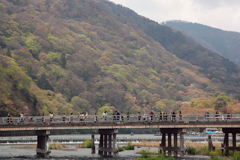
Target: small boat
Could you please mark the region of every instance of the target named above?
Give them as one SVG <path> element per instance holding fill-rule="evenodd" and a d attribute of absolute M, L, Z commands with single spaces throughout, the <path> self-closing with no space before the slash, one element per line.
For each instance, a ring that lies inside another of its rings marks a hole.
<path fill-rule="evenodd" d="M 133 134 L 135 133 L 131 132 L 131 136 L 135 135 Z"/>

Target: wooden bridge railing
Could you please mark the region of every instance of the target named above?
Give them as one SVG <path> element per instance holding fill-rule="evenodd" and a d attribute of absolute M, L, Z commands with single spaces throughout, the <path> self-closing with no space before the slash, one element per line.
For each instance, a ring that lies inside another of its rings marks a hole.
<path fill-rule="evenodd" d="M 178 115 L 180 114 L 172 115 L 161 115 L 157 114 L 153 115 L 147 115 L 143 114 L 141 115 L 107 115 L 105 118 L 103 115 L 99 115 L 77 116 L 76 115 L 72 116 L 65 116 L 65 118 L 62 117 L 64 116 L 53 116 L 52 118 L 49 116 L 36 116 L 14 117 L 0 117 L 0 128 L 3 124 L 4 126 L 9 125 L 13 125 L 44 124 L 57 124 L 76 123 L 80 123 L 78 124 L 85 123 L 101 123 L 107 124 L 107 123 L 111 124 L 117 122 L 121 122 L 125 124 L 139 122 L 158 122 L 185 123 L 194 122 L 198 123 L 205 122 L 205 123 L 210 122 L 233 122 L 240 121 L 240 114 L 212 114 L 206 115 L 198 114 L 192 115 L 186 114 Z"/>

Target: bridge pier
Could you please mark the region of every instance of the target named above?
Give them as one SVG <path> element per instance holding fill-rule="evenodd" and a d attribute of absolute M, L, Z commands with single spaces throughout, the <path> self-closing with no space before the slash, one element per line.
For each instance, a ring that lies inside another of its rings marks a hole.
<path fill-rule="evenodd" d="M 49 154 L 52 152 L 48 150 L 48 144 L 47 146 L 49 135 L 50 135 L 50 131 L 48 130 L 38 130 L 36 131 L 37 139 L 37 150 L 36 148 L 37 156 L 40 157 L 49 158 Z"/>
<path fill-rule="evenodd" d="M 237 147 L 236 144 L 236 133 L 240 133 L 240 128 L 222 128 L 223 133 L 225 133 L 224 140 L 223 148 L 224 148 L 226 155 L 227 156 L 229 156 L 229 150 L 236 151 L 234 150 L 239 151 L 240 151 L 240 147 Z M 232 147 L 229 147 L 229 133 L 233 134 L 232 135 Z"/>
<path fill-rule="evenodd" d="M 178 152 L 180 152 L 180 156 L 183 157 L 184 155 L 185 148 L 184 147 L 184 133 L 185 129 L 179 128 L 161 128 L 160 131 L 162 134 L 162 140 L 160 146 L 163 150 L 164 154 L 166 154 L 166 150 L 168 152 L 168 156 L 171 156 L 172 150 L 174 153 L 174 157 L 177 157 Z M 178 147 L 178 139 L 177 135 L 180 134 L 180 147 Z M 168 146 L 166 146 L 166 133 L 168 136 Z M 173 138 L 174 142 L 172 147 L 172 136 L 173 134 Z"/>
<path fill-rule="evenodd" d="M 118 130 L 116 129 L 99 129 L 100 138 L 99 149 L 98 154 L 105 157 L 118 157 L 118 148 L 117 144 L 116 135 L 118 132 Z"/>

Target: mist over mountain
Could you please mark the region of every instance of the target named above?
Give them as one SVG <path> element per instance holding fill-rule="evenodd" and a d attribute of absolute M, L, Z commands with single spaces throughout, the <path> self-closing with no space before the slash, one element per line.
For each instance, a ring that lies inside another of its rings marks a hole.
<path fill-rule="evenodd" d="M 161 25 L 137 14 L 129 9 L 104 0 L 23 0 L 0 0 L 0 105 L 1 116 L 5 116 L 10 113 L 16 116 L 23 111 L 29 115 L 39 115 L 43 113 L 48 116 L 50 111 L 57 115 L 84 112 L 101 114 L 106 110 L 110 114 L 116 110 L 135 114 L 140 111 L 143 113 L 163 111 L 168 112 L 172 110 L 176 111 L 181 110 L 185 113 L 203 113 L 207 107 L 210 112 L 220 108 L 223 113 L 225 107 L 233 107 L 238 101 L 240 89 L 238 66 L 221 56 L 205 48 L 180 32 L 176 32 L 169 27 Z M 238 109 L 232 112 L 239 113 Z M 185 101 L 190 103 L 183 103 Z"/>
<path fill-rule="evenodd" d="M 237 32 L 225 31 L 219 29 L 196 23 L 193 23 L 181 21 L 168 21 L 161 24 L 166 25 L 171 27 L 177 30 L 182 32 L 187 35 L 194 38 L 194 40 L 202 45 L 207 48 L 230 60 L 235 63 L 235 64 L 240 65 L 240 33 Z"/>

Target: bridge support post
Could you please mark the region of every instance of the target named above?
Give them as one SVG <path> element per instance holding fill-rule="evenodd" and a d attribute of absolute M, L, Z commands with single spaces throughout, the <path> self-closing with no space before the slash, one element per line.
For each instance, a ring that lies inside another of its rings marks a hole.
<path fill-rule="evenodd" d="M 175 148 L 179 147 L 177 145 L 177 134 L 174 134 L 174 148 Z M 174 152 L 174 157 L 177 157 L 177 153 L 179 152 L 175 151 Z"/>
<path fill-rule="evenodd" d="M 118 157 L 118 148 L 116 139 L 116 135 L 118 132 L 118 130 L 116 129 L 99 129 L 100 139 L 99 150 L 99 154 L 105 157 Z"/>
<path fill-rule="evenodd" d="M 181 148 L 180 155 L 182 159 L 184 156 L 184 133 L 182 133 L 184 132 L 180 133 L 180 150 Z"/>
<path fill-rule="evenodd" d="M 94 154 L 95 154 L 95 146 L 94 139 L 94 135 L 91 135 L 91 153 Z"/>
<path fill-rule="evenodd" d="M 103 134 L 100 134 L 99 150 L 98 153 L 100 155 L 103 155 L 103 151 L 100 150 L 101 147 L 102 149 L 103 145 Z"/>
<path fill-rule="evenodd" d="M 48 130 L 38 130 L 36 131 L 37 139 L 37 150 L 36 148 L 37 156 L 40 157 L 49 158 L 49 154 L 52 152 L 48 150 L 48 140 L 50 133 L 50 131 Z"/>
<path fill-rule="evenodd" d="M 160 148 L 165 147 L 166 147 L 166 133 L 162 133 L 162 140 L 160 146 Z M 166 153 L 163 149 L 164 155 L 165 157 L 166 155 Z"/>
<path fill-rule="evenodd" d="M 171 156 L 171 152 L 174 152 L 174 155 L 176 158 L 179 151 L 182 158 L 183 156 L 183 154 L 185 150 L 184 145 L 184 135 L 183 137 L 185 130 L 181 128 L 161 128 L 160 131 L 162 134 L 162 143 L 160 145 L 161 148 L 163 149 L 164 153 L 168 152 L 168 156 Z M 177 135 L 180 134 L 180 147 L 177 146 Z M 167 133 L 168 135 L 168 146 L 166 146 L 166 141 L 165 137 Z M 174 144 L 172 147 L 172 139 L 171 135 L 173 134 L 174 136 Z"/>
<path fill-rule="evenodd" d="M 171 138 L 171 133 L 168 133 L 168 148 L 172 148 L 171 143 L 172 139 Z M 169 149 L 168 152 L 168 156 L 171 156 L 171 149 Z"/>
<path fill-rule="evenodd" d="M 236 144 L 236 133 L 240 133 L 240 128 L 223 128 L 222 130 L 224 134 L 225 132 L 224 143 L 223 145 L 225 150 L 226 156 L 229 156 L 229 150 L 236 151 L 234 150 L 239 151 L 240 151 L 240 147 L 237 147 Z M 232 144 L 233 144 L 231 148 L 229 145 L 229 133 L 232 133 Z"/>

